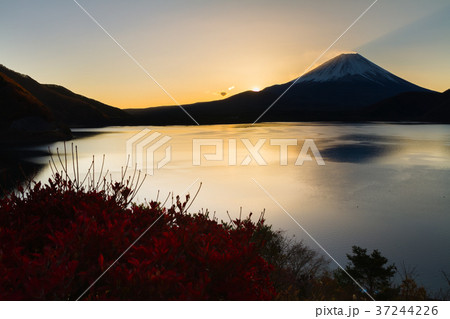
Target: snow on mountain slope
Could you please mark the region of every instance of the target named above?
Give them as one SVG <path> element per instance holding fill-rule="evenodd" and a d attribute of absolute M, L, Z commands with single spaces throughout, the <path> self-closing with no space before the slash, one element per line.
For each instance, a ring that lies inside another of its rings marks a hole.
<path fill-rule="evenodd" d="M 349 77 L 350 76 L 361 76 L 367 79 L 378 83 L 388 81 L 400 83 L 405 82 L 402 79 L 371 62 L 359 54 L 357 53 L 344 53 L 324 63 L 311 71 L 307 73 L 298 80 L 297 83 L 307 82 L 311 81 L 316 82 L 323 82 L 334 81 Z"/>

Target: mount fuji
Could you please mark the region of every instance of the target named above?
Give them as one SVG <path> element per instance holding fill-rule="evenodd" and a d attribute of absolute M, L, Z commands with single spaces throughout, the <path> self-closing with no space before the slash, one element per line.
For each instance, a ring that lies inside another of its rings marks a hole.
<path fill-rule="evenodd" d="M 246 91 L 222 100 L 185 105 L 182 107 L 187 111 L 201 124 L 230 123 L 252 123 L 276 100 L 278 101 L 261 117 L 260 121 L 294 121 L 367 120 L 364 113 L 365 108 L 403 93 L 410 92 L 417 92 L 426 93 L 433 92 L 402 79 L 370 61 L 357 53 L 345 53 L 327 61 L 299 78 L 283 84 L 268 87 L 259 92 Z M 127 111 L 135 116 L 139 124 L 192 124 L 191 120 L 176 106 L 169 106 L 145 109 L 131 109 Z"/>
<path fill-rule="evenodd" d="M 328 61 L 294 81 L 289 82 L 281 86 L 268 88 L 268 90 L 274 90 L 285 89 L 294 84 L 286 94 L 286 98 L 279 99 L 283 106 L 289 108 L 316 111 L 332 111 L 355 110 L 376 103 L 404 92 L 424 92 L 428 90 L 402 79 L 373 63 L 357 53 L 342 54 Z"/>
<path fill-rule="evenodd" d="M 298 83 L 313 82 L 325 82 L 349 79 L 351 77 L 363 77 L 363 78 L 376 83 L 380 83 L 380 80 L 389 81 L 396 83 L 409 83 L 380 67 L 357 53 L 346 53 L 338 56 L 330 60 L 329 60 L 313 70 L 299 78 Z"/>
<path fill-rule="evenodd" d="M 365 121 L 380 118 L 371 106 L 401 94 L 417 93 L 424 94 L 440 94 L 416 85 L 397 76 L 370 61 L 357 53 L 346 53 L 338 56 L 322 64 L 299 78 L 283 84 L 268 87 L 259 92 L 246 91 L 222 100 L 185 105 L 182 107 L 201 124 L 238 123 L 252 123 L 262 114 L 260 121 Z M 176 106 L 168 106 L 144 109 L 130 109 L 126 111 L 135 116 L 136 124 L 192 124 L 192 120 Z M 264 113 L 275 100 L 276 102 L 268 111 Z"/>
<path fill-rule="evenodd" d="M 391 73 L 356 53 L 347 53 L 338 56 L 324 63 L 300 77 L 287 83 L 270 86 L 259 92 L 248 91 L 220 100 L 186 105 L 182 107 L 200 124 L 224 124 L 261 122 L 342 121 L 405 121 L 450 123 L 450 90 L 441 93 L 422 88 Z M 144 109 L 118 109 L 74 93 L 60 86 L 40 84 L 28 76 L 23 75 L 0 65 L 0 132 L 15 130 L 22 132 L 29 138 L 29 131 L 55 130 L 62 127 L 65 135 L 68 127 L 92 127 L 108 125 L 191 125 L 195 122 L 177 106 L 167 106 Z"/>

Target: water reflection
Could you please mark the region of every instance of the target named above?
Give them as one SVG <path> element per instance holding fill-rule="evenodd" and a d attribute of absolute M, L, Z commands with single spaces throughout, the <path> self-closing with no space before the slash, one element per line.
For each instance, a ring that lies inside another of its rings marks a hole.
<path fill-rule="evenodd" d="M 376 159 L 381 157 L 386 156 L 393 151 L 394 147 L 390 145 L 386 145 L 371 143 L 359 143 L 357 144 L 351 144 L 347 145 L 335 146 L 323 149 L 321 153 L 325 160 L 337 162 L 356 163 L 360 163 L 369 162 Z"/>
<path fill-rule="evenodd" d="M 11 147 L 0 150 L 0 196 L 13 190 L 24 183 L 33 180 L 45 166 L 45 164 L 40 164 L 33 161 L 33 159 L 39 156 L 48 156 L 48 152 L 34 151 L 25 149 L 9 148 Z"/>
<path fill-rule="evenodd" d="M 237 218 L 241 205 L 246 213 L 251 211 L 256 214 L 265 209 L 268 222 L 307 242 L 311 247 L 315 246 L 281 209 L 252 181 L 253 177 L 342 264 L 346 262 L 345 254 L 355 245 L 381 250 L 388 258 L 399 265 L 403 262 L 416 267 L 420 275 L 419 281 L 429 287 L 438 288 L 442 281 L 440 270 L 450 270 L 450 256 L 442 251 L 450 251 L 450 234 L 447 229 L 450 222 L 450 125 L 401 125 L 379 124 L 353 125 L 278 123 L 253 125 L 224 125 L 193 127 L 174 126 L 149 128 L 171 137 L 172 159 L 170 163 L 148 178 L 137 197 L 139 201 L 156 198 L 159 190 L 162 198 L 170 192 L 181 195 L 186 192 L 194 193 L 201 180 L 203 187 L 191 210 L 196 211 L 207 208 L 220 219 L 228 220 L 227 211 Z M 90 134 L 73 141 L 78 147 L 80 171 L 86 171 L 91 164 L 93 154 L 99 160 L 106 154 L 105 170 L 109 170 L 113 178 L 118 178 L 126 161 L 126 141 L 144 127 L 112 127 L 85 131 Z M 224 161 L 203 161 L 201 166 L 192 166 L 192 138 L 224 139 Z M 301 166 L 294 165 L 304 139 L 313 139 L 325 160 L 326 166 L 319 166 L 314 162 L 307 162 Z M 239 140 L 248 138 L 254 145 L 259 138 L 267 139 L 260 153 L 267 162 L 267 166 L 257 166 L 254 161 L 247 166 L 239 165 L 249 152 Z M 279 148 L 268 143 L 271 138 L 280 139 L 298 139 L 298 146 L 289 146 L 288 165 L 281 167 Z M 227 143 L 231 139 L 237 139 L 237 165 L 229 167 Z M 40 180 L 47 180 L 52 171 L 45 165 L 36 177 Z M 38 155 L 33 162 L 46 164 L 48 157 Z M 50 145 L 52 150 L 64 148 L 62 142 Z M 155 158 L 165 156 L 163 147 Z M 46 150 L 47 146 L 35 149 Z M 192 188 L 186 189 L 196 180 Z"/>

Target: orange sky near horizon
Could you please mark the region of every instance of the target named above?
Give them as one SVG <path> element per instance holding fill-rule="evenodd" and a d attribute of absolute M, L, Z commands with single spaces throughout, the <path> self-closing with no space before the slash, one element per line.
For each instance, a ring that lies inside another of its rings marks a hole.
<path fill-rule="evenodd" d="M 240 92 L 287 82 L 299 76 L 373 1 L 344 1 L 281 0 L 277 2 L 262 0 L 228 1 L 211 0 L 206 3 L 199 1 L 168 0 L 163 2 L 104 0 L 78 1 L 161 85 L 180 104 L 221 99 Z M 151 78 L 79 8 L 71 1 L 44 0 L 37 3 L 24 0 L 0 4 L 0 63 L 16 71 L 29 75 L 41 83 L 52 83 L 62 85 L 75 92 L 114 106 L 124 108 L 138 108 L 176 104 Z M 450 88 L 450 42 L 444 39 L 450 28 L 450 24 L 445 17 L 450 8 L 446 1 L 399 0 L 394 2 L 379 2 L 338 41 L 335 46 L 320 59 L 319 64 L 343 52 L 356 51 L 387 70 L 416 84 L 439 91 Z"/>

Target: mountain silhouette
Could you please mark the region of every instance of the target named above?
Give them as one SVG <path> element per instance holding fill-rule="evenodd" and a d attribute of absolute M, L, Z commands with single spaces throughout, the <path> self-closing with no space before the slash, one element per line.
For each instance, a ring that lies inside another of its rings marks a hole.
<path fill-rule="evenodd" d="M 361 118 L 374 121 L 388 121 L 395 122 L 399 121 L 408 122 L 421 122 L 444 123 L 450 123 L 450 89 L 442 93 L 434 92 L 411 92 L 403 93 L 391 98 L 386 99 L 367 108 L 361 113 Z"/>
<path fill-rule="evenodd" d="M 49 108 L 47 107 L 29 92 L 16 82 L 1 72 L 0 73 L 0 89 L 2 106 L 0 109 L 0 122 L 3 126 L 24 117 L 31 116 L 39 117 L 43 120 L 50 121 L 54 120 L 53 116 Z"/>
<path fill-rule="evenodd" d="M 230 123 L 253 123 L 276 100 L 278 101 L 261 117 L 260 121 L 303 121 L 354 120 L 367 119 L 363 114 L 364 108 L 405 92 L 433 92 L 405 80 L 376 65 L 357 53 L 347 53 L 338 56 L 326 62 L 299 78 L 284 84 L 268 87 L 259 92 L 246 91 L 223 100 L 199 103 L 182 106 L 201 124 Z M 177 106 L 162 107 L 143 109 L 130 109 L 126 111 L 135 116 L 137 124 L 192 124 L 192 120 Z"/>
<path fill-rule="evenodd" d="M 41 84 L 30 77 L 16 72 L 0 65 L 0 72 L 19 85 L 33 96 L 34 100 L 38 101 L 48 109 L 56 121 L 71 127 L 93 127 L 125 124 L 129 117 L 127 113 L 118 108 L 116 108 L 74 93 L 62 86 L 45 84 Z M 0 98 L 1 103 L 7 105 L 2 94 Z"/>
<path fill-rule="evenodd" d="M 15 81 L 0 71 L 0 144 L 15 144 L 18 142 L 40 142 L 66 139 L 71 137 L 70 130 L 62 124 L 57 123 L 51 110 L 40 101 L 27 90 Z"/>
<path fill-rule="evenodd" d="M 322 64 L 299 78 L 283 84 L 270 86 L 259 92 L 247 91 L 221 100 L 184 105 L 182 107 L 201 124 L 253 123 L 257 118 L 259 122 L 336 121 L 413 121 L 450 123 L 450 92 L 439 93 L 423 88 L 398 77 L 356 53 L 347 53 L 338 56 Z M 8 141 L 9 137 L 24 136 L 34 138 L 39 131 L 41 135 L 56 139 L 66 138 L 71 135 L 68 127 L 95 127 L 115 125 L 191 125 L 195 122 L 177 106 L 167 106 L 142 109 L 132 109 L 122 110 L 83 96 L 57 85 L 41 84 L 30 77 L 16 72 L 0 65 L 0 130 Z"/>
<path fill-rule="evenodd" d="M 338 108 L 349 109 L 369 105 L 404 92 L 423 92 L 428 90 L 411 83 L 398 77 L 366 59 L 362 56 L 356 53 L 342 54 L 328 61 L 301 77 L 294 85 L 288 94 L 285 103 L 290 104 L 295 107 L 307 107 L 317 109 L 317 108 L 335 110 Z"/>

